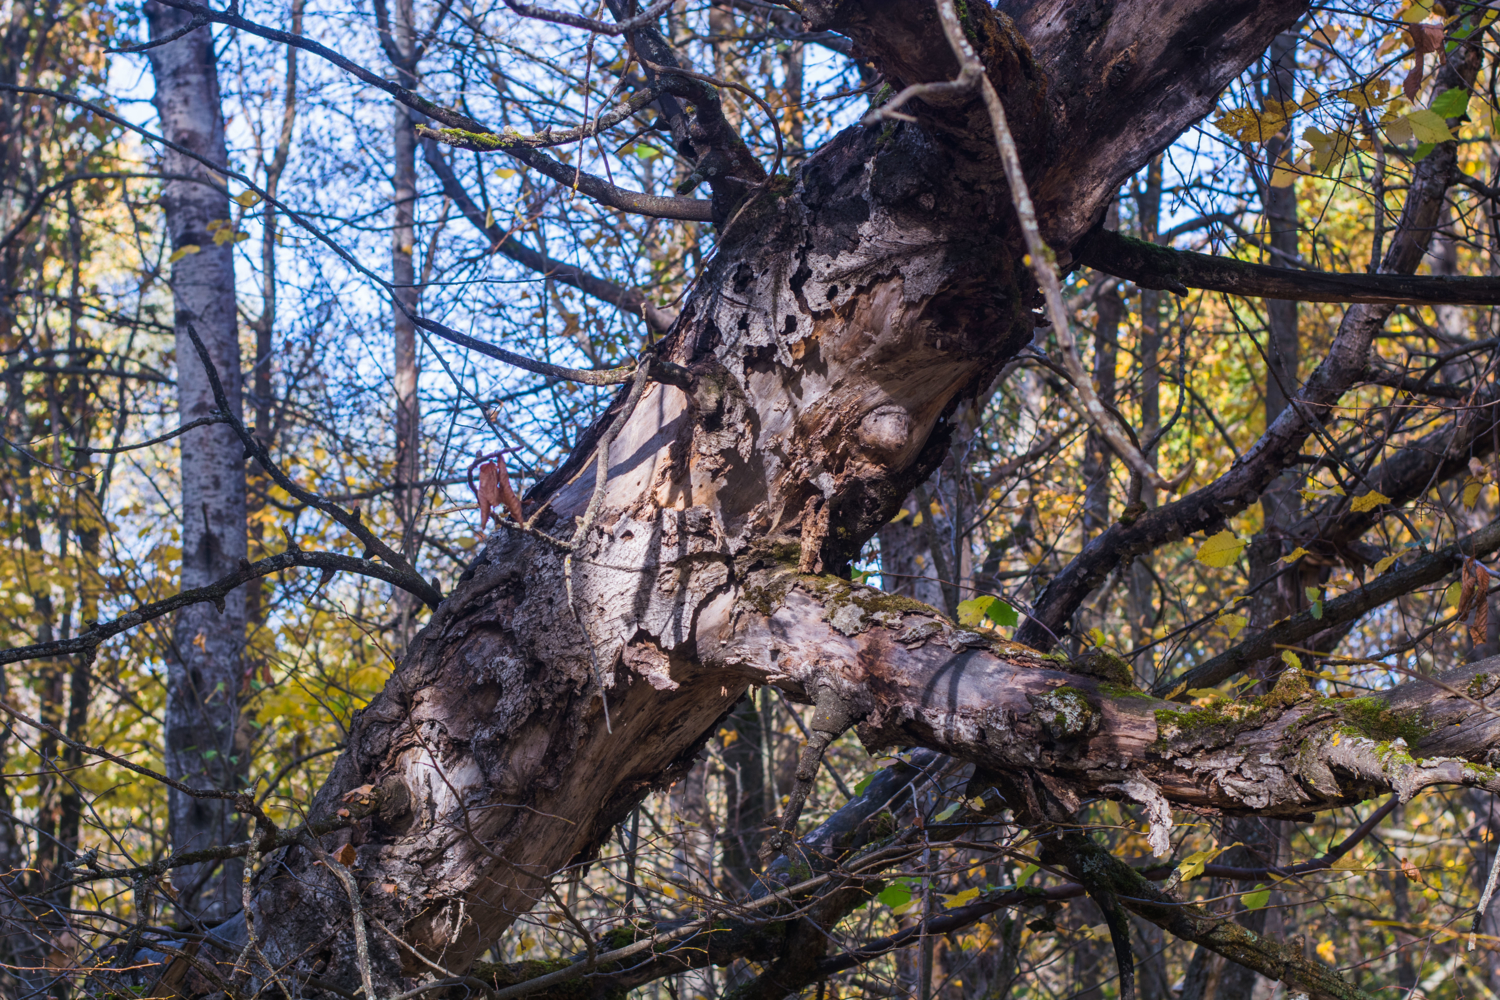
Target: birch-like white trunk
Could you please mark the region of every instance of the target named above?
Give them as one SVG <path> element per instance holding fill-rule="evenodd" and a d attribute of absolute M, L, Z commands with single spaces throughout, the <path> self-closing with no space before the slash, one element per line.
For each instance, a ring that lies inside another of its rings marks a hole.
<path fill-rule="evenodd" d="M 187 333 L 190 323 L 206 346 L 236 416 L 241 416 L 241 363 L 237 324 L 232 242 L 215 244 L 210 225 L 231 218 L 224 177 L 191 157 L 165 149 L 162 165 L 165 173 L 198 177 L 200 181 L 164 180 L 162 199 L 172 251 L 198 247 L 172 264 L 179 419 L 183 423 L 211 415 L 217 407 L 207 374 Z M 165 729 L 167 774 L 197 788 L 234 788 L 243 772 L 236 741 L 245 638 L 245 590 L 228 594 L 221 607 L 202 603 L 184 610 L 175 621 L 167 661 L 169 686 Z M 181 587 L 200 587 L 233 571 L 247 553 L 244 447 L 227 423 L 199 427 L 181 436 Z M 164 135 L 214 164 L 228 164 L 213 36 L 203 26 L 171 42 L 148 50 L 156 84 L 155 102 Z M 234 840 L 239 819 L 225 802 L 195 799 L 172 790 L 169 794 L 169 833 L 174 850 L 194 850 Z M 240 907 L 239 864 L 231 861 L 223 866 L 193 866 L 174 875 L 182 907 L 210 921 L 227 915 Z M 146 7 L 151 39 L 164 38 L 189 23 L 190 14 L 150 2 Z"/>

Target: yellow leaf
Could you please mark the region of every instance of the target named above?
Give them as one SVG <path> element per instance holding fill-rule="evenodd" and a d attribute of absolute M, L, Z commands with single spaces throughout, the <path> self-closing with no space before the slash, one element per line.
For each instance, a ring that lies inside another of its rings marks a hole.
<path fill-rule="evenodd" d="M 1458 607 L 1462 591 L 1462 585 L 1461 581 L 1455 581 L 1445 590 L 1444 597 L 1445 603 L 1451 607 Z"/>
<path fill-rule="evenodd" d="M 494 214 L 493 209 L 489 209 L 486 214 L 484 225 L 484 228 L 488 229 L 494 225 Z"/>
<path fill-rule="evenodd" d="M 943 895 L 944 909 L 952 909 L 966 904 L 979 896 L 981 890 L 977 887 L 973 887 L 955 894 Z"/>
<path fill-rule="evenodd" d="M 1351 501 L 1351 511 L 1358 513 L 1367 512 L 1382 504 L 1390 504 L 1390 498 L 1376 491 L 1371 492 L 1355 498 Z"/>
<path fill-rule="evenodd" d="M 236 203 L 245 208 L 250 208 L 256 205 L 262 200 L 262 196 L 256 192 L 251 190 L 246 190 L 238 195 L 233 199 Z"/>
<path fill-rule="evenodd" d="M 236 234 L 231 228 L 223 227 L 215 231 L 213 235 L 213 241 L 216 246 L 221 246 L 233 239 Z"/>
<path fill-rule="evenodd" d="M 1214 860 L 1228 848 L 1221 847 L 1199 851 L 1188 856 L 1179 864 L 1177 871 L 1180 881 L 1187 881 L 1195 878 L 1202 874 L 1206 864 Z"/>
<path fill-rule="evenodd" d="M 1326 963 L 1333 964 L 1336 956 L 1334 943 L 1330 940 L 1326 940 L 1316 946 L 1316 951 L 1319 957 Z"/>
<path fill-rule="evenodd" d="M 1368 82 L 1361 87 L 1353 88 L 1337 92 L 1335 96 L 1354 104 L 1358 107 L 1366 110 L 1385 104 L 1389 99 L 1391 89 L 1388 81 L 1382 78 Z"/>
<path fill-rule="evenodd" d="M 1414 24 L 1422 22 L 1431 16 L 1433 11 L 1433 0 L 1414 0 L 1403 12 L 1400 19 L 1404 22 Z"/>
<path fill-rule="evenodd" d="M 1278 163 L 1269 182 L 1270 186 L 1274 188 L 1284 188 L 1291 187 L 1296 181 L 1298 174 L 1294 167 L 1283 163 Z"/>
<path fill-rule="evenodd" d="M 1299 546 L 1286 556 L 1282 557 L 1280 561 L 1287 562 L 1293 562 L 1309 554 L 1309 552 L 1303 547 Z"/>
<path fill-rule="evenodd" d="M 1331 737 L 1330 744 L 1335 747 L 1340 746 L 1342 739 L 1341 734 L 1336 733 Z"/>
<path fill-rule="evenodd" d="M 1284 650 L 1281 655 L 1281 659 L 1290 667 L 1294 669 L 1300 669 L 1302 665 L 1301 659 L 1297 654 L 1290 650 Z"/>
<path fill-rule="evenodd" d="M 1454 137 L 1449 129 L 1445 120 L 1441 115 L 1430 109 L 1419 109 L 1406 114 L 1405 119 L 1418 143 L 1438 143 L 1452 141 Z"/>
<path fill-rule="evenodd" d="M 1241 142 L 1266 143 L 1279 134 L 1292 116 L 1300 109 L 1295 101 L 1277 102 L 1267 101 L 1264 109 L 1245 108 L 1231 109 L 1222 113 L 1213 122 L 1215 128 Z"/>
<path fill-rule="evenodd" d="M 536 938 L 530 934 L 523 934 L 518 942 L 518 949 L 521 951 L 528 951 L 536 945 Z"/>
<path fill-rule="evenodd" d="M 1234 613 L 1227 613 L 1220 616 L 1216 621 L 1226 629 L 1229 639 L 1233 640 L 1249 622 L 1246 616 Z"/>
<path fill-rule="evenodd" d="M 1364 866 L 1357 862 L 1351 854 L 1346 854 L 1335 860 L 1331 865 L 1331 869 L 1337 871 L 1364 871 Z"/>
<path fill-rule="evenodd" d="M 1463 492 L 1463 502 L 1464 506 L 1470 509 L 1474 508 L 1477 502 L 1484 485 L 1483 481 L 1471 476 L 1466 485 Z"/>
<path fill-rule="evenodd" d="M 1399 559 L 1400 553 L 1385 556 L 1374 564 L 1373 572 L 1377 575 L 1383 574 Z"/>
<path fill-rule="evenodd" d="M 495 176 L 501 179 L 508 179 L 516 175 L 516 170 L 509 168 L 500 168 L 495 171 Z"/>
<path fill-rule="evenodd" d="M 911 512 L 903 507 L 898 512 L 896 516 L 891 520 L 891 524 L 899 523 L 905 518 L 909 516 Z"/>
<path fill-rule="evenodd" d="M 176 263 L 188 256 L 200 252 L 201 247 L 195 244 L 185 244 L 177 249 L 168 259 L 168 263 Z"/>
<path fill-rule="evenodd" d="M 1215 568 L 1225 568 L 1235 563 L 1245 548 L 1247 543 L 1233 535 L 1229 530 L 1225 529 L 1206 540 L 1197 553 L 1197 559 L 1206 565 Z"/>
<path fill-rule="evenodd" d="M 249 239 L 249 233 L 241 231 L 233 235 L 233 243 L 238 243 L 243 242 Z"/>
<path fill-rule="evenodd" d="M 206 227 L 207 231 L 211 233 L 216 232 L 223 227 L 231 224 L 231 220 L 227 219 L 216 219 L 210 221 Z"/>

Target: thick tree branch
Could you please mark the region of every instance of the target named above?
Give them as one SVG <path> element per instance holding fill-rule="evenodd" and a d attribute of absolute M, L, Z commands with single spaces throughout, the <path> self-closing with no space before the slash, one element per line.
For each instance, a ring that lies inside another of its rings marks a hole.
<path fill-rule="evenodd" d="M 1345 274 L 1298 270 L 1239 261 L 1232 258 L 1173 249 L 1100 228 L 1092 231 L 1073 249 L 1076 262 L 1131 281 L 1143 288 L 1166 290 L 1185 295 L 1191 287 L 1241 296 L 1301 301 L 1384 304 L 1443 304 L 1500 305 L 1500 277 L 1421 277 L 1404 274 Z"/>

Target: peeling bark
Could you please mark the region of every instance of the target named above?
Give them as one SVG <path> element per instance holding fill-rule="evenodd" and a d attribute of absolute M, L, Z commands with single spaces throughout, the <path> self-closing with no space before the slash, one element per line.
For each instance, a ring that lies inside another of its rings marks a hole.
<path fill-rule="evenodd" d="M 1027 649 L 958 630 L 927 606 L 838 579 L 863 545 L 944 458 L 954 411 L 980 394 L 1032 335 L 1039 298 L 1030 280 L 982 106 L 910 104 L 920 123 L 850 128 L 737 214 L 657 357 L 686 371 L 650 386 L 626 419 L 622 393 L 560 469 L 531 492 L 551 505 L 540 527 L 566 538 L 593 494 L 592 449 L 607 441 L 609 477 L 599 517 L 572 553 L 572 594 L 565 588 L 561 550 L 503 527 L 411 646 L 404 664 L 351 728 L 348 749 L 314 803 L 313 819 L 349 808 L 361 822 L 329 839 L 353 844 L 363 909 L 431 960 L 460 971 L 537 900 L 552 872 L 588 858 L 643 795 L 685 774 L 700 746 L 751 684 L 773 684 L 802 702 L 830 690 L 857 719 L 867 747 L 914 743 L 1018 775 L 1052 798 L 1156 784 L 1166 799 L 1200 808 L 1261 809 L 1285 816 L 1356 798 L 1399 779 L 1360 755 L 1355 778 L 1337 778 L 1353 743 L 1332 750 L 1316 791 L 1307 793 L 1282 753 L 1289 729 L 1323 725 L 1310 706 L 1265 712 L 1237 739 L 1264 747 L 1273 763 L 1221 753 L 1185 769 L 1153 713 L 1180 710 L 1125 688 L 1107 663 L 1101 679 Z M 1047 233 L 1062 257 L 1102 214 L 1118 183 L 1211 107 L 1219 90 L 1303 12 L 1305 3 L 1080 6 L 1055 2 L 997 12 L 969 4 L 967 26 L 1016 126 Z M 306 847 L 291 846 L 267 858 L 254 898 L 265 962 L 353 987 L 358 984 L 344 890 Z M 945 80 L 957 67 L 928 4 L 807 3 L 808 27 L 847 34 L 881 63 L 892 82 Z M 369 935 L 378 985 L 430 971 L 384 934 Z"/>

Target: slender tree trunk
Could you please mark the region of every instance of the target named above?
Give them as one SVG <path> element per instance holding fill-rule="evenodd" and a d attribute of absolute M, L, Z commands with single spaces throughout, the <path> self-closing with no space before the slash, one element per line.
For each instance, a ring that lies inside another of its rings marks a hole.
<path fill-rule="evenodd" d="M 174 180 L 163 182 L 163 205 L 174 254 L 196 246 L 173 264 L 179 420 L 184 423 L 210 415 L 217 407 L 206 373 L 187 331 L 190 324 L 204 343 L 236 416 L 241 413 L 241 363 L 237 324 L 232 243 L 215 244 L 208 224 L 231 217 L 221 177 L 193 158 L 168 150 L 163 154 L 166 173 L 202 177 L 203 183 Z M 168 695 L 165 717 L 167 774 L 197 788 L 233 789 L 241 782 L 244 768 L 235 751 L 246 622 L 244 589 L 227 594 L 221 607 L 203 603 L 184 610 L 176 619 L 168 656 Z M 181 436 L 182 587 L 199 587 L 229 573 L 247 556 L 246 485 L 242 444 L 225 423 L 199 427 Z M 165 136 L 213 163 L 228 164 L 213 38 L 206 26 L 148 51 L 156 82 L 155 103 Z M 198 799 L 169 790 L 169 829 L 174 850 L 193 850 L 230 842 L 240 826 L 226 802 Z M 177 870 L 181 908 L 212 921 L 240 908 L 239 861 Z M 185 27 L 191 14 L 150 2 L 146 7 L 151 39 L 163 38 Z"/>
<path fill-rule="evenodd" d="M 1137 340 L 1138 361 L 1140 368 L 1140 444 L 1148 460 L 1155 464 L 1160 444 L 1155 441 L 1161 426 L 1160 399 L 1160 350 L 1162 341 L 1161 322 L 1162 301 L 1160 291 L 1143 288 L 1140 292 L 1141 327 Z M 1150 568 L 1149 555 L 1136 558 L 1131 568 L 1130 589 L 1133 642 L 1135 646 L 1145 645 L 1152 633 L 1158 594 L 1155 580 Z M 1155 243 L 1160 241 L 1159 231 L 1163 181 L 1162 156 L 1152 158 L 1147 168 L 1144 188 L 1136 190 L 1137 220 L 1141 239 Z M 1147 479 L 1142 485 L 1139 501 L 1146 510 L 1157 505 L 1156 486 Z"/>
<path fill-rule="evenodd" d="M 1249 549 L 1252 624 L 1262 628 L 1304 607 L 1303 586 L 1317 581 L 1318 569 L 1301 564 L 1282 574 L 1281 560 L 1289 529 L 1300 517 L 1299 471 L 1294 469 L 1280 476 L 1262 495 L 1263 528 L 1252 540 Z M 1299 354 L 1298 305 L 1294 301 L 1268 300 L 1267 369 L 1264 394 L 1266 427 L 1273 425 L 1297 391 Z M 1285 822 L 1252 818 L 1227 821 L 1223 842 L 1243 844 L 1225 856 L 1238 858 L 1225 863 L 1242 865 L 1279 864 L 1286 836 Z M 1271 263 L 1285 267 L 1298 256 L 1299 240 L 1296 186 L 1277 187 L 1268 183 L 1262 188 L 1271 249 L 1280 252 Z M 1267 52 L 1268 65 L 1264 80 L 1264 101 L 1280 103 L 1295 100 L 1296 34 L 1289 32 L 1278 35 Z M 1248 999 L 1263 977 L 1239 963 L 1226 962 L 1214 994 L 1221 1000 Z M 1290 125 L 1286 135 L 1269 145 L 1265 173 L 1269 181 L 1277 162 L 1290 162 L 1293 152 Z M 1265 933 L 1273 907 L 1244 912 L 1237 921 L 1257 934 Z M 1256 666 L 1265 690 L 1286 665 L 1277 658 Z M 1279 573 L 1275 584 L 1265 583 Z"/>
<path fill-rule="evenodd" d="M 393 162 L 392 279 L 398 304 L 393 309 L 393 377 L 395 424 L 395 508 L 401 528 L 401 554 L 415 564 L 417 547 L 416 529 L 422 491 L 411 486 L 421 479 L 419 373 L 415 325 L 406 313 L 416 314 L 419 296 L 414 262 L 416 189 L 416 119 L 404 104 L 393 103 Z M 402 86 L 417 89 L 417 62 L 412 0 L 397 0 L 391 30 L 394 51 L 390 53 Z M 403 647 L 414 635 L 414 617 L 421 609 L 420 602 L 402 590 L 394 594 L 401 618 L 398 629 Z"/>
<path fill-rule="evenodd" d="M 269 450 L 274 444 L 275 430 L 273 425 L 274 397 L 272 375 L 277 307 L 277 280 L 278 214 L 275 206 L 269 201 L 262 204 L 261 275 L 261 313 L 255 325 L 256 353 L 253 379 L 254 435 Z M 273 199 L 278 195 L 281 178 L 288 161 L 296 121 L 298 64 L 296 47 L 287 45 L 281 129 L 270 161 L 266 166 L 265 189 Z M 265 491 L 269 484 L 264 471 L 257 468 L 254 486 L 248 499 L 252 538 L 258 558 L 262 553 L 263 524 L 254 516 L 265 505 Z M 258 626 L 264 624 L 265 616 L 263 601 L 267 586 L 263 581 L 247 586 L 247 620 Z M 301 34 L 304 0 L 292 0 L 290 28 L 294 34 Z"/>
<path fill-rule="evenodd" d="M 1098 280 L 1110 283 L 1110 287 L 1098 295 L 1096 305 L 1094 368 L 1095 391 L 1102 402 L 1111 407 L 1117 402 L 1116 369 L 1118 357 L 1118 330 L 1125 306 L 1114 278 L 1101 274 Z M 1093 428 L 1087 434 L 1083 471 L 1085 482 L 1084 507 L 1084 530 L 1087 535 L 1097 534 L 1110 524 L 1111 468 L 1114 456 L 1104 438 Z M 1104 224 L 1106 228 L 1118 228 L 1118 203 L 1109 208 Z"/>

